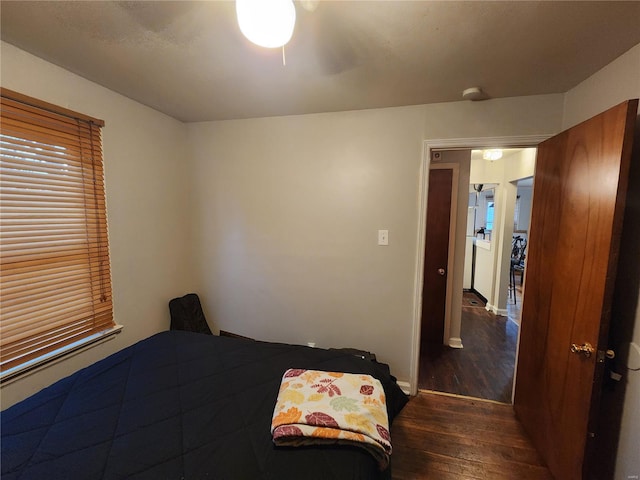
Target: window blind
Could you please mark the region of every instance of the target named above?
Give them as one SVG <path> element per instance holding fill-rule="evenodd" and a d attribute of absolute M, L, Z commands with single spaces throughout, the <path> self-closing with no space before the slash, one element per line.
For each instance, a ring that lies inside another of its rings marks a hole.
<path fill-rule="evenodd" d="M 0 370 L 4 371 L 64 346 L 113 327 L 111 281 L 105 204 L 101 134 L 102 121 L 39 101 L 1 88 L 0 141 Z"/>

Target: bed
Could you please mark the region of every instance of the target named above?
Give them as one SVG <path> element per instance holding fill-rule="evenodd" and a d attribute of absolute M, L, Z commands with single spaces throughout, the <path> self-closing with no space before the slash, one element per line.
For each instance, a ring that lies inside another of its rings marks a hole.
<path fill-rule="evenodd" d="M 296 345 L 263 342 L 180 331 L 168 331 L 154 335 L 77 372 L 2 412 L 2 479 L 186 479 L 366 479 L 391 478 L 391 467 L 381 472 L 374 458 L 364 450 L 356 447 L 332 445 L 296 447 L 275 447 L 270 432 L 270 424 L 283 373 L 289 368 L 310 369 L 371 375 L 381 381 L 386 397 L 390 424 L 407 401 L 385 364 L 344 349 L 319 349 Z"/>

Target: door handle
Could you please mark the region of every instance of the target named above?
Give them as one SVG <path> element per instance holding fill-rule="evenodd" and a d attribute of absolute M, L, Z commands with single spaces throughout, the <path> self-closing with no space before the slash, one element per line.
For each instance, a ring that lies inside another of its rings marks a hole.
<path fill-rule="evenodd" d="M 445 269 L 443 268 L 438 268 L 438 270 L 437 271 L 440 276 L 444 276 L 445 274 Z"/>
<path fill-rule="evenodd" d="M 588 358 L 595 352 L 595 351 L 594 347 L 589 343 L 587 342 L 582 345 L 578 345 L 574 343 L 572 343 L 570 348 L 571 352 L 577 354 L 581 354 Z"/>

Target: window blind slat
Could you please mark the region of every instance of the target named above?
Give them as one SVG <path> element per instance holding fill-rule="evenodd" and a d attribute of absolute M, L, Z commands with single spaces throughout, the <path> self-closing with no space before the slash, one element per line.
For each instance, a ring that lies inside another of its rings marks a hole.
<path fill-rule="evenodd" d="M 98 285 L 102 282 L 109 281 L 106 276 L 97 275 L 91 276 L 91 274 L 99 271 L 99 267 L 94 269 L 85 269 L 82 271 L 76 271 L 69 274 L 69 278 L 60 279 L 60 276 L 50 275 L 43 279 L 34 280 L 29 278 L 15 282 L 8 286 L 6 290 L 6 297 L 3 301 L 3 308 L 5 307 L 4 302 L 5 300 L 7 308 L 15 298 L 16 303 L 23 299 L 29 299 L 32 291 L 47 290 L 51 289 L 55 287 L 62 288 L 67 285 L 74 285 L 78 288 L 92 284 Z"/>
<path fill-rule="evenodd" d="M 72 127 L 62 126 L 53 122 L 47 124 L 47 122 L 35 122 L 31 124 L 23 123 L 27 117 L 20 118 L 19 116 L 11 117 L 11 111 L 6 110 L 3 116 L 3 125 L 5 125 L 8 132 L 18 135 L 23 134 L 28 139 L 34 138 L 43 139 L 48 139 L 50 144 L 54 142 L 60 146 L 68 145 L 73 147 L 80 148 L 83 143 L 78 137 L 82 132 Z"/>
<path fill-rule="evenodd" d="M 100 121 L 59 108 L 1 88 L 0 136 L 0 221 L 2 228 L 0 235 L 0 293 L 2 300 L 0 323 L 2 329 L 0 362 L 2 371 L 96 332 L 113 327 L 110 272 L 104 190 Z"/>
<path fill-rule="evenodd" d="M 69 317 L 75 313 L 82 311 L 92 311 L 93 307 L 90 294 L 86 291 L 81 290 L 77 290 L 75 294 L 71 295 L 66 298 L 56 297 L 39 301 L 29 298 L 28 306 L 20 305 L 8 310 L 7 314 L 11 314 L 13 320 L 9 326 L 5 326 L 2 334 L 10 336 L 13 332 L 20 331 L 25 331 L 33 333 L 34 325 L 42 324 L 43 328 L 49 328 L 53 324 L 52 320 L 65 323 Z M 33 313 L 37 311 L 40 322 L 37 323 L 33 321 Z"/>
<path fill-rule="evenodd" d="M 72 224 L 66 226 L 54 228 L 50 226 L 42 227 L 43 226 L 34 225 L 29 227 L 30 231 L 29 236 L 35 238 L 45 236 L 54 236 L 81 233 L 86 232 L 81 224 L 72 225 Z M 9 239 L 24 236 L 24 226 L 9 226 L 3 225 L 2 237 Z"/>
<path fill-rule="evenodd" d="M 66 317 L 61 317 L 50 314 L 42 318 L 42 322 L 32 323 L 28 323 L 23 321 L 11 326 L 11 328 L 4 327 L 9 345 L 19 342 L 23 342 L 27 339 L 39 339 L 58 329 L 73 325 L 88 324 L 86 325 L 95 326 L 95 317 L 98 309 L 94 309 L 86 304 L 75 302 L 73 311 L 71 308 L 65 309 Z M 105 305 L 104 311 L 111 307 Z"/>
<path fill-rule="evenodd" d="M 27 181 L 23 175 L 14 175 L 15 170 L 11 170 L 7 172 L 3 169 L 0 173 L 3 177 L 3 186 L 2 190 L 9 193 L 16 190 L 20 191 L 27 189 L 31 190 L 36 189 L 40 189 L 52 192 L 58 192 L 62 194 L 70 192 L 77 192 L 84 193 L 84 184 L 79 182 L 77 176 L 73 176 L 66 173 L 63 175 L 56 175 L 45 172 L 45 174 L 31 178 Z"/>
<path fill-rule="evenodd" d="M 83 265 L 87 264 L 91 265 L 100 261 L 100 258 L 92 257 L 89 262 L 85 253 L 80 255 L 62 256 L 47 259 L 21 262 L 16 262 L 9 264 L 2 265 L 0 268 L 0 273 L 5 273 L 9 272 L 15 278 L 19 278 L 19 275 L 42 274 L 43 276 L 57 272 L 62 273 L 65 271 L 74 269 L 78 265 Z"/>
<path fill-rule="evenodd" d="M 48 351 L 68 345 L 76 341 L 109 328 L 109 321 L 98 321 L 93 324 L 80 323 L 82 324 L 73 324 L 62 329 L 55 330 L 32 341 L 17 343 L 13 344 L 12 347 L 2 351 L 2 356 L 0 357 L 1 367 L 4 370 L 42 355 L 42 351 L 48 350 Z M 99 316 L 98 320 L 106 318 L 103 316 Z M 49 345 L 57 345 L 52 349 Z"/>
<path fill-rule="evenodd" d="M 51 348 L 55 341 L 56 348 L 66 345 L 81 338 L 106 329 L 110 327 L 109 313 L 96 314 L 93 320 L 87 321 L 88 316 L 76 322 L 60 326 L 46 333 L 43 333 L 34 339 L 29 339 L 15 340 L 10 347 L 2 351 L 2 368 L 10 368 L 12 364 L 19 363 L 28 359 L 41 355 L 40 351 Z"/>
<path fill-rule="evenodd" d="M 11 308 L 17 305 L 20 305 L 23 298 L 27 298 L 33 301 L 46 297 L 59 295 L 65 292 L 72 292 L 86 284 L 90 273 L 85 270 L 71 275 L 70 278 L 65 278 L 62 285 L 58 279 L 52 276 L 46 281 L 40 281 L 30 284 L 26 287 L 15 287 L 7 291 L 3 297 L 3 308 Z"/>
<path fill-rule="evenodd" d="M 33 147 L 29 148 L 3 143 L 0 139 L 0 152 L 6 163 L 7 167 L 15 168 L 27 173 L 36 170 L 52 172 L 56 172 L 60 170 L 73 174 L 79 174 L 83 167 L 83 161 L 79 152 L 73 152 L 67 149 L 63 151 L 49 151 L 44 144 L 39 143 L 37 149 Z M 85 160 L 88 156 L 89 152 L 85 152 Z"/>
<path fill-rule="evenodd" d="M 38 272 L 20 269 L 14 270 L 7 268 L 3 269 L 2 274 L 6 276 L 8 274 L 15 278 L 10 281 L 4 282 L 3 289 L 3 293 L 12 294 L 16 288 L 27 288 L 31 285 L 38 285 L 42 283 L 50 282 L 52 278 L 57 278 L 59 283 L 64 280 L 64 271 L 68 272 L 70 281 L 75 280 L 75 276 L 81 271 L 90 273 L 92 277 L 90 281 L 98 281 L 102 282 L 110 278 L 109 272 L 105 272 L 105 267 L 108 262 L 108 258 L 105 254 L 101 259 L 96 258 L 80 264 L 69 265 L 67 270 L 53 269 L 52 270 L 44 269 L 40 277 Z"/>
<path fill-rule="evenodd" d="M 46 175 L 46 179 L 52 176 L 65 176 L 75 178 L 80 178 L 84 175 L 92 173 L 91 168 L 92 164 L 80 158 L 71 157 L 67 155 L 56 158 L 51 158 L 46 156 L 41 153 L 23 152 L 15 150 L 9 151 L 6 149 L 0 149 L 0 156 L 3 161 L 3 174 L 7 174 L 12 173 L 25 179 L 42 178 Z M 87 181 L 91 181 L 91 178 L 86 178 Z"/>
<path fill-rule="evenodd" d="M 16 259 L 9 256 L 2 255 L 1 257 L 2 266 L 19 265 L 23 262 L 40 261 L 46 261 L 51 257 L 50 252 L 42 251 L 37 251 L 30 254 L 25 251 L 23 255 L 19 255 Z M 58 252 L 52 252 L 63 256 L 72 256 L 86 254 L 86 249 L 70 248 L 68 249 L 64 249 Z M 103 256 L 107 257 L 107 252 L 102 249 L 93 249 L 89 252 L 94 255 Z M 6 270 L 3 267 L 3 272 Z"/>

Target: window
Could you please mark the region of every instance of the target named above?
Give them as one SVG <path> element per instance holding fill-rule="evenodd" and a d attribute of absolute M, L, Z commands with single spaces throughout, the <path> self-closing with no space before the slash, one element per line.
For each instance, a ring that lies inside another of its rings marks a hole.
<path fill-rule="evenodd" d="M 6 373 L 43 356 L 114 329 L 103 176 L 101 130 L 104 122 L 42 102 L 6 89 L 0 89 L 1 96 L 0 161 L 0 225 L 1 278 L 0 282 L 1 372 Z"/>
<path fill-rule="evenodd" d="M 491 231 L 493 230 L 494 218 L 494 209 L 495 203 L 494 205 L 493 197 L 487 197 L 486 209 L 486 213 L 485 224 L 486 230 Z"/>

